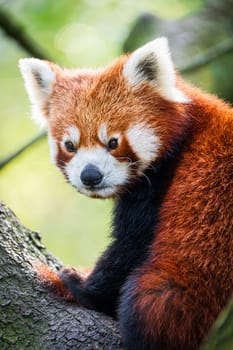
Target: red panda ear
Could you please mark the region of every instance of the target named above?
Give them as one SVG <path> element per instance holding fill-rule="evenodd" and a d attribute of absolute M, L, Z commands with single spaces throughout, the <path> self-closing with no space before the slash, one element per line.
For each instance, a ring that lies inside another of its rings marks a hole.
<path fill-rule="evenodd" d="M 134 87 L 144 82 L 148 82 L 154 86 L 160 95 L 169 100 L 175 102 L 186 103 L 190 100 L 180 90 L 176 88 L 176 74 L 169 50 L 167 38 L 162 37 L 146 44 L 132 53 L 126 62 L 123 69 L 123 74 L 130 84 Z"/>
<path fill-rule="evenodd" d="M 32 115 L 34 120 L 41 126 L 46 126 L 48 117 L 48 110 L 47 106 L 56 80 L 56 71 L 60 71 L 59 67 L 49 62 L 33 58 L 26 58 L 19 60 L 19 66 L 25 83 L 25 87 L 27 91 L 32 107 Z"/>

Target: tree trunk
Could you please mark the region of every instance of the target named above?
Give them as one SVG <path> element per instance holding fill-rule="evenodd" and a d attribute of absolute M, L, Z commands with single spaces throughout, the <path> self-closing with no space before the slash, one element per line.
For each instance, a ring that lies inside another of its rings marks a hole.
<path fill-rule="evenodd" d="M 10 349 L 21 350 L 26 349 L 37 350 L 41 349 L 45 350 L 96 349 L 122 349 L 119 332 L 116 322 L 109 317 L 99 313 L 82 308 L 76 305 L 62 301 L 50 293 L 40 283 L 32 266 L 37 263 L 46 263 L 54 270 L 62 266 L 61 262 L 46 252 L 37 232 L 33 232 L 22 226 L 12 212 L 0 202 L 0 346 L 1 350 Z"/>

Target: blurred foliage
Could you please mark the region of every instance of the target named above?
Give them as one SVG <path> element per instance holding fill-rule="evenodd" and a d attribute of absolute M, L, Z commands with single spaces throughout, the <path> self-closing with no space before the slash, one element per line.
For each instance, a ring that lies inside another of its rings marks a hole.
<path fill-rule="evenodd" d="M 0 199 L 13 209 L 24 224 L 34 230 L 40 230 L 43 234 L 43 240 L 49 250 L 62 259 L 66 264 L 91 266 L 107 244 L 110 227 L 112 202 L 108 200 L 93 200 L 77 194 L 71 186 L 65 183 L 63 177 L 55 167 L 50 164 L 47 142 L 42 140 L 0 172 Z M 77 66 L 96 66 L 105 64 L 121 53 L 123 43 L 129 33 L 130 27 L 138 15 L 144 12 L 150 12 L 166 19 L 175 19 L 201 9 L 203 1 L 181 0 L 156 0 L 148 0 L 142 1 L 124 0 L 120 1 L 112 0 L 79 0 L 49 0 L 8 0 L 0 1 L 0 5 L 7 9 L 23 24 L 34 40 L 40 44 L 56 62 L 68 67 Z M 18 59 L 27 55 L 15 42 L 10 40 L 0 30 L 0 85 L 1 89 L 0 100 L 1 113 L 0 118 L 1 125 L 0 132 L 0 157 L 3 158 L 37 133 L 37 128 L 31 120 L 29 104 L 17 65 Z M 208 71 L 204 74 L 204 79 L 208 79 Z"/>
<path fill-rule="evenodd" d="M 214 325 L 212 330 L 210 333 L 206 342 L 207 343 L 203 345 L 200 350 L 232 350 L 233 348 L 233 298 L 229 303 L 227 307 L 222 311 Z"/>

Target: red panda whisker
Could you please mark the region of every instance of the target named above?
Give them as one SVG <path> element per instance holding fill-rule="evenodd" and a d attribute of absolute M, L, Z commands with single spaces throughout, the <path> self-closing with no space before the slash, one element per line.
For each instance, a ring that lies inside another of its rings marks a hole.
<path fill-rule="evenodd" d="M 150 165 L 146 168 L 152 170 L 155 172 L 157 172 L 157 170 L 155 166 L 151 165 Z"/>
<path fill-rule="evenodd" d="M 150 187 L 152 187 L 152 184 L 150 180 L 147 175 L 143 172 L 142 173 L 142 174 L 146 179 Z"/>
<path fill-rule="evenodd" d="M 142 164 L 142 162 L 140 161 L 134 161 L 136 162 L 127 163 L 127 167 L 133 167 L 133 166 Z"/>
<path fill-rule="evenodd" d="M 117 157 L 117 159 L 125 160 L 129 161 L 130 165 L 131 164 L 133 163 L 131 158 L 126 156 L 127 157 L 120 156 L 122 157 Z"/>

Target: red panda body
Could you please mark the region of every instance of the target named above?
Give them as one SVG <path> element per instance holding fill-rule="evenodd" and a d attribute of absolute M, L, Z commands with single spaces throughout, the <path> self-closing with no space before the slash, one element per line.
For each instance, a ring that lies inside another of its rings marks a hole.
<path fill-rule="evenodd" d="M 128 348 L 133 349 L 135 344 L 140 344 L 140 339 L 147 338 L 145 349 L 168 349 L 176 350 L 187 349 L 198 349 L 205 338 L 218 315 L 233 293 L 233 245 L 232 241 L 233 225 L 233 173 L 232 132 L 233 128 L 232 112 L 221 102 L 214 98 L 201 95 L 195 90 L 192 104 L 189 111 L 193 118 L 188 140 L 177 160 L 178 164 L 171 183 L 159 211 L 159 221 L 156 227 L 154 241 L 150 248 L 150 253 L 148 258 L 128 280 L 125 286 L 119 315 L 124 319 L 124 313 L 128 313 L 129 317 L 121 327 L 122 333 L 130 329 L 131 334 L 135 334 L 135 329 L 140 329 L 137 335 Z M 134 316 L 131 328 L 130 323 L 133 312 Z M 145 348 L 141 345 L 137 349 Z M 193 96 L 190 90 L 189 96 Z M 127 339 L 131 337 L 126 334 Z"/>
<path fill-rule="evenodd" d="M 54 64 L 33 59 L 22 60 L 21 66 L 29 96 L 34 107 L 34 117 L 47 121 L 52 157 L 70 183 L 83 193 L 92 197 L 116 197 L 112 232 L 113 240 L 98 262 L 94 269 L 86 279 L 82 279 L 74 269 L 64 268 L 58 275 L 69 292 L 67 298 L 74 297 L 80 304 L 109 314 L 118 316 L 123 340 L 128 349 L 137 350 L 196 350 L 207 335 L 216 318 L 228 301 L 233 291 L 233 111 L 226 103 L 189 85 L 176 76 L 165 39 L 158 39 L 137 50 L 130 57 L 122 57 L 107 68 L 95 71 L 83 70 L 75 72 L 64 71 Z M 48 282 L 52 278 L 42 270 L 42 278 Z M 60 287 L 60 281 L 55 278 L 52 283 Z"/>

